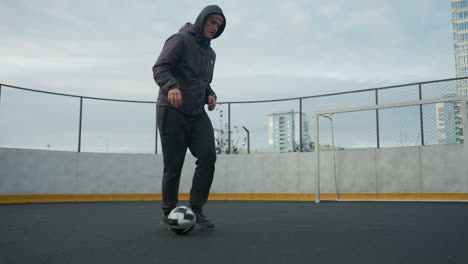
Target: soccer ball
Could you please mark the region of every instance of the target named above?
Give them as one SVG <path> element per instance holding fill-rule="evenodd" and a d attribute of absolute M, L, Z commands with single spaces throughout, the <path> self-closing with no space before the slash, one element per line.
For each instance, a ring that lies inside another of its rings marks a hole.
<path fill-rule="evenodd" d="M 196 217 L 192 209 L 186 206 L 178 206 L 171 211 L 168 217 L 168 228 L 174 232 L 178 234 L 183 235 L 187 234 L 194 229 L 196 221 Z"/>

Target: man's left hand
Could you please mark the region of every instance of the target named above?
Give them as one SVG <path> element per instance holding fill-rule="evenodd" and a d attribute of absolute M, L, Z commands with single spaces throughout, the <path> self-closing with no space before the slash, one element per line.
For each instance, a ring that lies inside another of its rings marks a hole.
<path fill-rule="evenodd" d="M 209 111 L 213 111 L 215 109 L 216 105 L 216 98 L 213 96 L 208 96 L 208 109 Z"/>

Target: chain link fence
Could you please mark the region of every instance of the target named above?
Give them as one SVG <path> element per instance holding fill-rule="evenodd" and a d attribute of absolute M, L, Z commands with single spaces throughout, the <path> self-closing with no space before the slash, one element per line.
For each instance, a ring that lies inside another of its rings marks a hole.
<path fill-rule="evenodd" d="M 161 153 L 160 141 L 156 127 L 156 103 L 148 101 L 133 101 L 86 97 L 46 92 L 0 84 L 0 147 L 66 151 L 124 153 Z M 314 119 L 317 112 L 329 110 L 441 98 L 461 95 L 460 86 L 466 82 L 466 78 L 460 78 L 417 83 L 305 97 L 262 101 L 220 102 L 214 111 L 208 112 L 215 131 L 216 145 L 218 154 L 233 154 L 314 151 L 316 147 L 314 143 Z M 444 103 L 348 113 L 344 113 L 330 117 L 328 122 L 320 122 L 321 140 L 320 148 L 325 151 L 332 150 L 397 147 L 443 144 L 459 144 L 464 142 L 463 128 L 459 125 L 462 113 L 456 103 Z"/>
<path fill-rule="evenodd" d="M 136 153 L 155 153 L 156 123 L 155 104 L 151 103 L 125 102 L 96 100 L 92 99 L 83 100 L 81 144 L 81 151 L 86 152 Z"/>
<path fill-rule="evenodd" d="M 79 98 L 50 94 L 40 93 L 2 86 L 1 92 L 0 111 L 0 146 L 4 147 L 13 148 L 41 149 L 48 150 L 77 151 L 79 107 L 80 102 Z"/>

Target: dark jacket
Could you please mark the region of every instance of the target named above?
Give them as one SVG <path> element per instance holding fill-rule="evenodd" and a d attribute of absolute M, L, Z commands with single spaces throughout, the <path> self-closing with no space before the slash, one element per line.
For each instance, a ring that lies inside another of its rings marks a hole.
<path fill-rule="evenodd" d="M 206 17 L 210 14 L 216 13 L 224 16 L 221 9 L 215 5 L 205 7 L 197 18 L 195 24 L 187 23 L 175 34 L 166 40 L 162 51 L 153 68 L 153 78 L 160 88 L 157 101 L 158 105 L 172 107 L 167 99 L 168 91 L 174 88 L 179 88 L 182 94 L 182 105 L 178 110 L 187 115 L 194 116 L 204 112 L 204 106 L 207 102 L 208 96 L 216 96 L 210 85 L 212 80 L 214 67 L 216 58 L 216 54 L 210 45 L 210 41 L 202 35 L 202 28 Z M 227 21 L 224 18 L 224 24 L 221 25 L 213 39 L 221 35 L 224 30 Z"/>

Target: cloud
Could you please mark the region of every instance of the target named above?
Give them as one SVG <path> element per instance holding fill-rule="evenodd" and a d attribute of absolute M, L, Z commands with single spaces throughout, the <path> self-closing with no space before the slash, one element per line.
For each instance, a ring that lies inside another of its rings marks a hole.
<path fill-rule="evenodd" d="M 241 100 L 240 95 L 249 95 L 244 100 L 278 97 L 313 95 L 318 92 L 384 84 L 388 85 L 400 83 L 452 77 L 454 73 L 449 4 L 438 1 L 342 1 L 261 1 L 254 3 L 243 1 L 218 3 L 226 13 L 228 24 L 224 34 L 212 44 L 217 53 L 214 84 L 225 100 Z M 5 5 L 6 12 L 0 19 L 0 33 L 9 40 L 0 44 L 0 82 L 29 87 L 65 91 L 69 93 L 137 99 L 152 98 L 157 88 L 152 79 L 151 68 L 159 53 L 166 38 L 178 30 L 185 22 L 194 21 L 199 11 L 211 1 L 182 1 L 178 2 L 146 1 L 127 2 L 101 1 L 44 1 L 40 4 L 30 1 L 20 2 L 14 1 Z M 328 88 L 324 89 L 310 89 L 318 86 Z M 20 14 L 22 19 L 15 19 L 16 14 Z"/>

